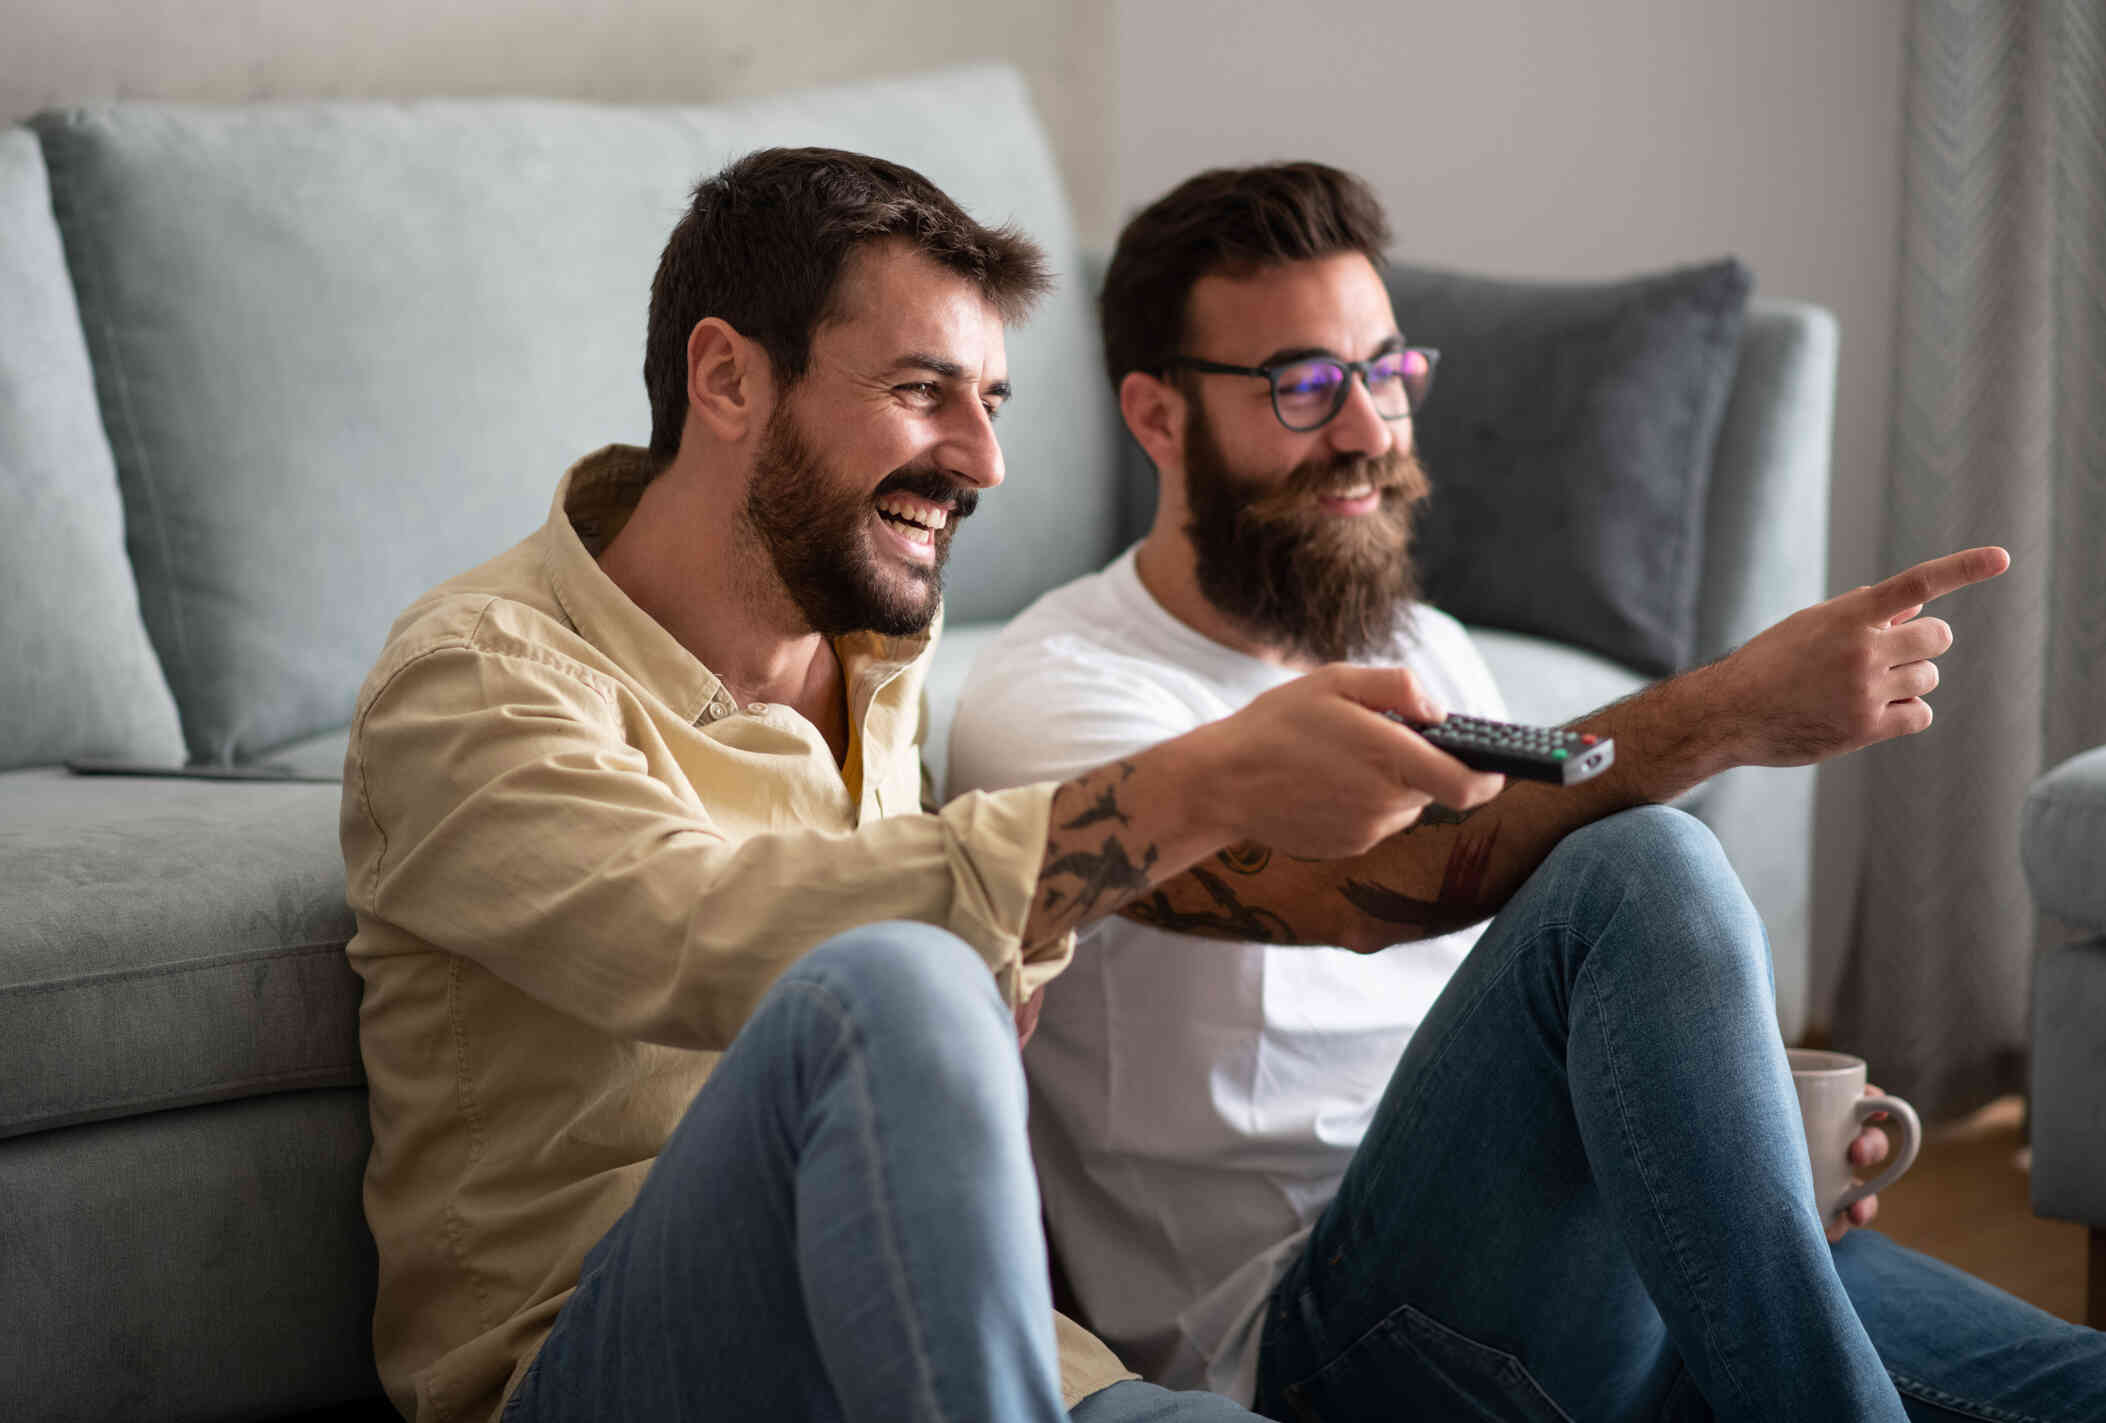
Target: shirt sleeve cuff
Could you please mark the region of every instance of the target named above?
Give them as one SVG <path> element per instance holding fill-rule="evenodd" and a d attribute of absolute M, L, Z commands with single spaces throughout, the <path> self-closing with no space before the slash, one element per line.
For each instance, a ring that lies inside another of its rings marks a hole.
<path fill-rule="evenodd" d="M 995 792 L 972 791 L 951 801 L 939 813 L 956 888 L 950 928 L 967 942 L 980 947 L 1007 999 L 1015 1006 L 1059 973 L 1073 955 L 1073 934 L 1028 946 L 1022 938 L 1045 859 L 1051 806 L 1057 783 L 1046 782 Z"/>

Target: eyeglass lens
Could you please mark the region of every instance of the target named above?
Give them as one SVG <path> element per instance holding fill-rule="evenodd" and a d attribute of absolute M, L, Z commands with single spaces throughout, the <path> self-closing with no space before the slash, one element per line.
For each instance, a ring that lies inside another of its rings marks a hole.
<path fill-rule="evenodd" d="M 1275 407 L 1282 422 L 1295 429 L 1309 429 L 1327 422 L 1344 404 L 1349 368 L 1334 359 L 1316 358 L 1275 369 L 1273 386 Z M 1425 351 L 1413 348 L 1379 355 L 1366 365 L 1366 383 L 1375 410 L 1386 418 L 1400 418 L 1416 409 L 1425 397 L 1432 377 L 1432 365 Z"/>

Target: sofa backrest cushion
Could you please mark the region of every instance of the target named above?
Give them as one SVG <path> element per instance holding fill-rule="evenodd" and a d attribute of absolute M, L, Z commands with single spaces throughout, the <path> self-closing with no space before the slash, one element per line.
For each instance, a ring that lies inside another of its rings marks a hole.
<path fill-rule="evenodd" d="M 1646 674 L 1669 673 L 1694 661 L 1698 645 L 1708 491 L 1721 422 L 1733 389 L 1741 330 L 1752 277 L 1739 262 L 1730 259 L 1613 282 L 1511 281 L 1403 265 L 1388 273 L 1393 306 L 1407 339 L 1442 349 L 1442 360 L 1415 434 L 1435 492 L 1423 512 L 1415 552 L 1426 598 L 1464 621 L 1576 644 Z"/>
<path fill-rule="evenodd" d="M 174 705 L 141 621 L 137 593 L 124 552 L 124 530 L 115 471 L 96 406 L 95 391 L 40 155 L 34 136 L 20 128 L 0 132 L 0 670 L 0 771 L 87 755 L 175 762 L 182 758 Z"/>
<path fill-rule="evenodd" d="M 710 108 L 634 109 L 538 101 L 103 107 L 37 117 L 132 529 L 130 546 L 145 614 L 197 758 L 238 760 L 342 723 L 394 615 L 422 590 L 514 543 L 543 521 L 556 480 L 571 461 L 608 441 L 648 442 L 648 411 L 640 374 L 649 285 L 661 248 L 699 178 L 760 145 L 820 145 L 874 152 L 918 168 L 984 222 L 1014 221 L 1045 245 L 1063 285 L 1009 344 L 1015 399 L 1000 426 L 1012 484 L 989 498 L 955 543 L 949 581 L 952 620 L 1006 616 L 1048 585 L 1100 566 L 1117 543 L 1116 412 L 1097 372 L 1093 319 L 1059 177 L 1018 76 L 1003 68 L 977 68 Z"/>

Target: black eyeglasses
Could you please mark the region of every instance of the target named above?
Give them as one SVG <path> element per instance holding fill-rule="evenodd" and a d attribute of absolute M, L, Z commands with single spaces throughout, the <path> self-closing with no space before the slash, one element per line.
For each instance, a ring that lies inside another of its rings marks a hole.
<path fill-rule="evenodd" d="M 1330 422 L 1345 405 L 1351 375 L 1359 375 L 1378 414 L 1387 420 L 1399 420 L 1419 410 L 1428 394 L 1440 353 L 1433 348 L 1409 347 L 1383 353 L 1362 362 L 1330 357 L 1311 357 L 1254 367 L 1227 364 L 1186 356 L 1172 356 L 1163 363 L 1165 368 L 1186 368 L 1202 372 L 1257 377 L 1269 380 L 1274 413 L 1284 427 L 1295 432 L 1310 432 Z"/>

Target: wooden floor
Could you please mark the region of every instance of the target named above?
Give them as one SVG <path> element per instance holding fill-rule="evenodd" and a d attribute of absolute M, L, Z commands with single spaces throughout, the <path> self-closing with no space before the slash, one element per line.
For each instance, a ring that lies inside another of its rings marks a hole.
<path fill-rule="evenodd" d="M 2083 1225 L 2039 1219 L 2031 1211 L 2022 1151 L 2023 1099 L 2012 1096 L 1989 1105 L 1970 1118 L 1929 1131 L 1915 1167 L 1881 1196 L 1875 1227 L 1902 1244 L 1955 1265 L 2063 1319 L 2084 1322 L 2088 1231 Z"/>

